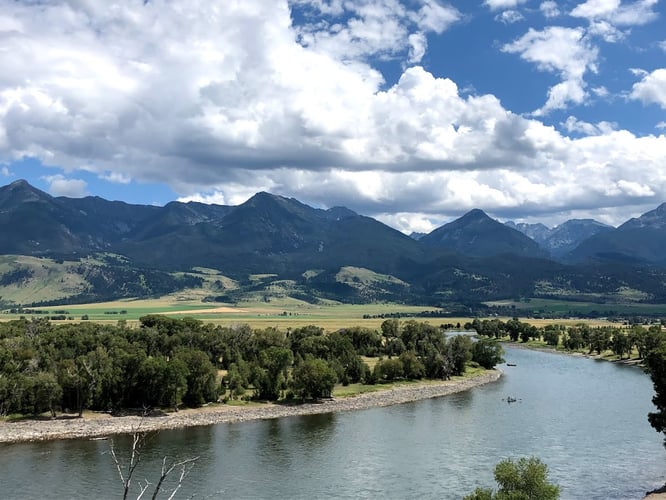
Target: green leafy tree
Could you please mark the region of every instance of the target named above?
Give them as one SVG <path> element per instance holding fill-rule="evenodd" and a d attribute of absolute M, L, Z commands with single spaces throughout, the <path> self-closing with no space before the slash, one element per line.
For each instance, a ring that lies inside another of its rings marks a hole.
<path fill-rule="evenodd" d="M 392 358 L 390 359 L 382 359 L 377 362 L 374 368 L 375 377 L 377 381 L 393 381 L 404 376 L 403 366 L 402 361 L 398 358 Z"/>
<path fill-rule="evenodd" d="M 400 355 L 399 359 L 403 367 L 403 374 L 405 378 L 416 380 L 423 378 L 425 374 L 425 367 L 414 351 L 405 351 Z"/>
<path fill-rule="evenodd" d="M 656 348 L 651 350 L 647 355 L 645 359 L 647 368 L 649 372 L 654 386 L 655 394 L 652 400 L 657 410 L 648 414 L 648 419 L 651 426 L 658 432 L 666 434 L 666 341 L 664 341 Z M 664 439 L 664 445 L 666 448 L 666 436 Z"/>
<path fill-rule="evenodd" d="M 626 353 L 630 358 L 631 350 L 631 342 L 630 337 L 626 334 L 620 331 L 615 331 L 612 338 L 611 345 L 614 354 L 618 355 L 621 360 Z"/>
<path fill-rule="evenodd" d="M 382 322 L 381 327 L 382 334 L 387 340 L 394 338 L 399 337 L 400 333 L 400 325 L 398 319 L 388 319 Z"/>
<path fill-rule="evenodd" d="M 272 346 L 260 353 L 258 364 L 255 364 L 252 373 L 252 381 L 255 388 L 255 395 L 258 399 L 269 400 L 277 400 L 280 396 L 280 392 L 286 388 L 288 374 L 288 370 L 291 366 L 293 362 L 293 355 L 290 349 Z"/>
<path fill-rule="evenodd" d="M 233 399 L 244 394 L 246 391 L 249 385 L 250 372 L 248 364 L 241 359 L 236 363 L 231 364 L 225 377 L 225 382 L 229 390 L 229 397 Z"/>
<path fill-rule="evenodd" d="M 187 388 L 182 397 L 183 403 L 191 407 L 197 407 L 208 401 L 213 401 L 217 398 L 218 384 L 216 383 L 217 377 L 217 371 L 204 352 L 191 349 L 187 349 L 177 353 L 176 358 L 182 361 L 187 368 Z"/>
<path fill-rule="evenodd" d="M 504 361 L 503 357 L 504 351 L 501 345 L 494 338 L 483 338 L 475 342 L 472 348 L 472 360 L 476 362 L 483 367 L 487 369 L 491 369 Z"/>
<path fill-rule="evenodd" d="M 290 387 L 296 396 L 302 399 L 317 399 L 330 396 L 337 379 L 335 372 L 324 359 L 309 358 L 300 363 L 293 371 Z"/>
<path fill-rule="evenodd" d="M 471 495 L 466 496 L 463 500 L 556 500 L 560 498 L 560 487 L 548 481 L 548 467 L 536 457 L 521 458 L 517 461 L 507 459 L 500 462 L 495 467 L 494 476 L 499 489 L 495 492 L 490 489 L 477 488 Z"/>
<path fill-rule="evenodd" d="M 453 375 L 462 375 L 465 370 L 466 363 L 472 359 L 472 353 L 473 343 L 470 337 L 466 335 L 456 335 L 447 342 L 446 351 L 446 355 L 450 362 L 451 370 Z"/>
<path fill-rule="evenodd" d="M 556 325 L 548 325 L 544 328 L 543 335 L 544 340 L 549 346 L 557 347 L 560 337 L 560 328 Z"/>

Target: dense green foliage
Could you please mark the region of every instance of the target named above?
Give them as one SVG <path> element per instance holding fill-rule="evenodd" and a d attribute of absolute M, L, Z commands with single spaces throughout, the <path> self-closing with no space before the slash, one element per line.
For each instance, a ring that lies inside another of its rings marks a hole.
<path fill-rule="evenodd" d="M 560 498 L 560 490 L 558 486 L 547 481 L 548 468 L 540 459 L 533 457 L 528 458 L 520 458 L 517 462 L 507 458 L 496 465 L 494 473 L 495 479 L 498 485 L 498 489 L 495 493 L 490 489 L 477 488 L 474 493 L 464 497 L 464 500 L 556 500 Z"/>
<path fill-rule="evenodd" d="M 592 327 L 588 324 L 582 323 L 567 327 L 563 325 L 549 325 L 539 328 L 514 318 L 505 322 L 498 319 L 486 320 L 476 319 L 464 325 L 466 329 L 474 330 L 481 336 L 496 339 L 502 339 L 507 337 L 512 341 L 526 343 L 533 340 L 538 341 L 542 340 L 549 345 L 571 351 L 580 351 L 600 355 L 609 350 L 620 359 L 629 358 L 632 352 L 636 351 L 639 359 L 646 359 L 647 354 L 656 348 L 665 337 L 660 325 L 653 325 L 646 328 L 641 325 L 633 325 L 629 328 L 606 326 Z"/>
<path fill-rule="evenodd" d="M 648 414 L 648 419 L 652 427 L 657 431 L 666 435 L 666 339 L 662 338 L 658 346 L 649 351 L 646 358 L 646 364 L 651 376 L 655 391 L 655 394 L 652 400 L 657 410 Z M 663 443 L 666 447 L 666 436 Z"/>
<path fill-rule="evenodd" d="M 195 407 L 223 396 L 228 399 L 243 397 L 275 401 L 282 398 L 315 399 L 331 395 L 334 384 L 366 383 L 427 378 L 446 378 L 463 373 L 467 362 L 474 359 L 488 368 L 501 361 L 501 351 L 494 345 L 478 350 L 467 336 L 446 337 L 443 329 L 411 320 L 401 323 L 396 320 L 386 320 L 380 331 L 358 327 L 328 333 L 313 325 L 285 332 L 272 328 L 253 330 L 248 326 L 222 327 L 187 318 L 178 320 L 158 315 L 143 316 L 139 328 L 130 328 L 122 321 L 115 325 L 103 325 L 87 322 L 76 324 L 52 324 L 47 319 L 0 322 L 0 414 L 39 414 L 44 412 L 96 410 L 100 411 L 133 409 Z M 380 357 L 373 371 L 368 368 L 361 356 Z"/>

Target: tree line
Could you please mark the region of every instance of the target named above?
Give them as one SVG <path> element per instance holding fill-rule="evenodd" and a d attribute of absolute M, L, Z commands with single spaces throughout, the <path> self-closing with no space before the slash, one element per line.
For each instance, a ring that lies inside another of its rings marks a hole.
<path fill-rule="evenodd" d="M 444 329 L 416 321 L 385 320 L 380 330 L 361 327 L 351 327 L 328 333 L 314 325 L 284 331 L 276 328 L 253 329 L 246 325 L 225 327 L 208 324 L 191 318 L 175 319 L 159 315 L 141 317 L 139 327 L 130 327 L 123 321 L 110 325 L 83 322 L 76 324 L 53 324 L 45 318 L 0 323 L 0 414 L 33 414 L 67 412 L 82 414 L 84 410 L 123 411 L 129 409 L 195 407 L 214 400 L 242 398 L 273 401 L 285 398 L 300 400 L 330 396 L 334 385 L 356 383 L 373 384 L 403 379 L 444 379 L 463 374 L 470 362 L 490 369 L 502 361 L 502 348 L 493 338 L 474 342 L 467 336 L 447 337 Z M 365 361 L 376 357 L 373 370 Z"/>
<path fill-rule="evenodd" d="M 595 354 L 599 355 L 606 351 L 610 351 L 621 359 L 630 357 L 632 352 L 636 351 L 639 359 L 646 359 L 648 353 L 656 348 L 664 340 L 665 336 L 660 324 L 647 327 L 640 325 L 633 325 L 628 328 L 623 328 L 611 326 L 602 326 L 594 327 L 586 323 L 569 326 L 558 324 L 551 324 L 539 327 L 518 320 L 514 318 L 505 322 L 499 319 L 485 320 L 476 319 L 464 325 L 465 329 L 475 330 L 478 334 L 491 338 L 500 339 L 508 337 L 512 341 L 525 343 L 535 340 L 540 340 L 553 347 L 571 351 L 585 351 L 589 354 Z"/>

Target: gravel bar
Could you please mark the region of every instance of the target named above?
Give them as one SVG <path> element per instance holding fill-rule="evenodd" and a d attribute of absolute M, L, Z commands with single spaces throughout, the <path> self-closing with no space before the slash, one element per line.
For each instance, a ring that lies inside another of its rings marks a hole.
<path fill-rule="evenodd" d="M 478 376 L 450 381 L 427 382 L 411 385 L 396 386 L 389 389 L 315 403 L 293 404 L 268 404 L 257 406 L 216 405 L 195 409 L 189 409 L 151 417 L 129 416 L 116 417 L 106 414 L 87 414 L 81 418 L 33 419 L 0 422 L 0 443 L 11 443 L 66 439 L 88 439 L 103 438 L 116 434 L 132 433 L 136 431 L 153 431 L 198 426 L 203 426 L 251 420 L 358 410 L 404 403 L 425 399 L 440 397 L 468 390 L 472 388 L 498 380 L 502 374 L 500 370 L 490 370 Z"/>

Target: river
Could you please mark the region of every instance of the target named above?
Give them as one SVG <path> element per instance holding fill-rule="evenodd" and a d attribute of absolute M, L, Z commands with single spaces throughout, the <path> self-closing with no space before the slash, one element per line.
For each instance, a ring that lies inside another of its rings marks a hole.
<path fill-rule="evenodd" d="M 661 436 L 650 428 L 645 415 L 653 409 L 651 399 L 653 392 L 649 378 L 638 368 L 590 359 L 508 348 L 506 359 L 517 366 L 500 366 L 505 374 L 499 382 L 448 397 L 361 411 L 228 424 L 159 433 L 146 449 L 134 478 L 156 480 L 163 455 L 179 458 L 200 457 L 178 493 L 178 498 L 223 498 L 310 499 L 315 498 L 460 499 L 478 486 L 493 487 L 493 465 L 507 457 L 537 456 L 549 465 L 550 479 L 561 486 L 562 499 L 637 499 L 666 480 L 666 455 Z M 0 497 L 6 499 L 46 498 L 51 499 L 120 498 L 120 483 L 109 454 L 109 442 L 77 440 L 24 444 L 0 445 Z M 128 437 L 115 438 L 118 450 L 128 450 Z M 504 401 L 509 396 L 519 399 L 514 404 Z"/>

